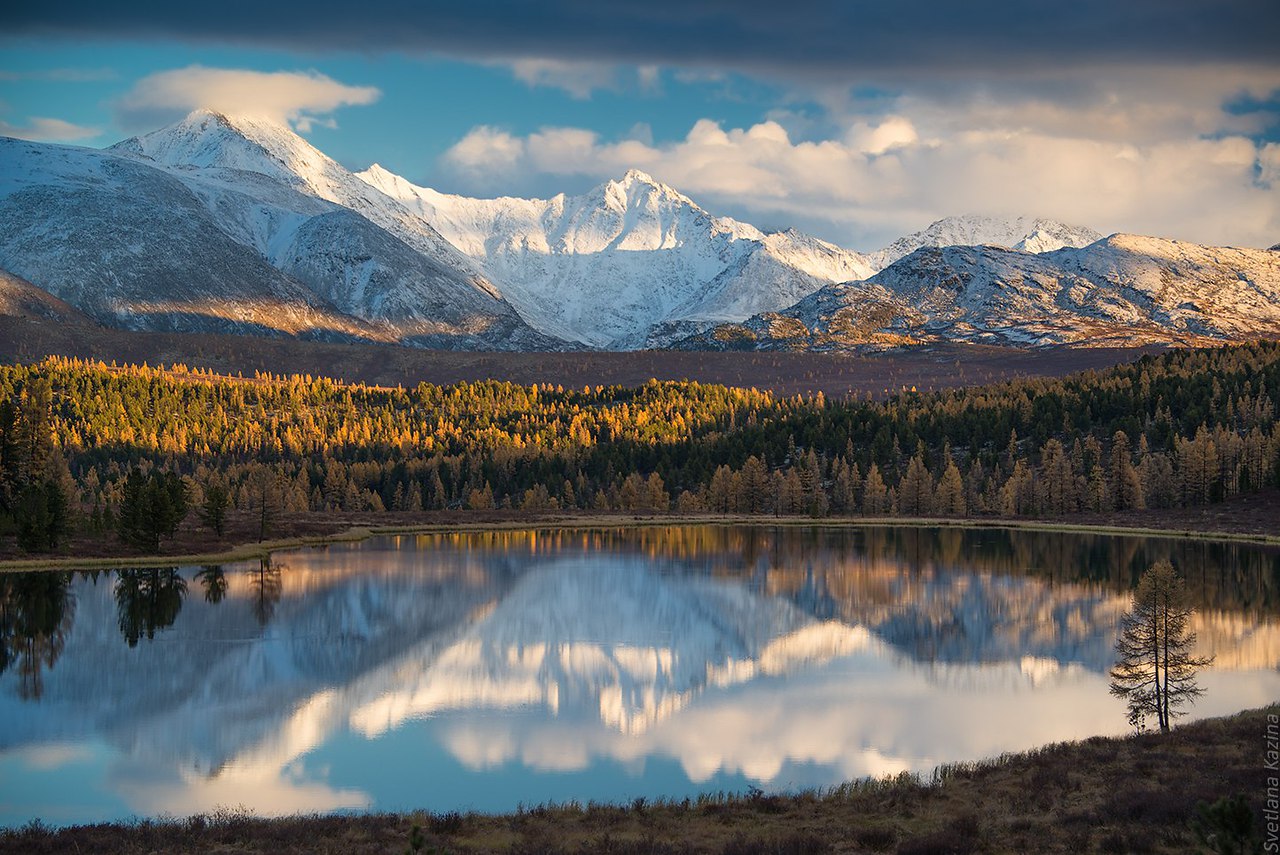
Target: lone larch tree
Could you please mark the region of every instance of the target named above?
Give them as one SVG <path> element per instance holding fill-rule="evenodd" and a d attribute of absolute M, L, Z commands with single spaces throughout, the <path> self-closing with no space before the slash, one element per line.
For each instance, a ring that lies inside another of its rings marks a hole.
<path fill-rule="evenodd" d="M 1112 694 L 1127 700 L 1130 724 L 1141 730 L 1148 718 L 1155 718 L 1161 732 L 1168 732 L 1172 718 L 1184 714 L 1179 708 L 1204 693 L 1195 680 L 1197 671 L 1213 660 L 1191 655 L 1197 636 L 1187 628 L 1192 609 L 1182 580 L 1168 560 L 1160 560 L 1144 572 L 1134 593 L 1131 607 L 1122 620 L 1120 636 L 1116 642 L 1117 661 L 1110 673 Z"/>

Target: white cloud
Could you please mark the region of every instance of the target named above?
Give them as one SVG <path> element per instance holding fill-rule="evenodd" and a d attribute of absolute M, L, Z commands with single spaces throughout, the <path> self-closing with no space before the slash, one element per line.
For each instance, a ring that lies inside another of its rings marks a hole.
<path fill-rule="evenodd" d="M 1280 69 L 1222 66 L 1207 68 L 1162 67 L 1129 69 L 1096 79 L 1063 78 L 1024 82 L 1020 85 L 920 88 L 898 100 L 897 106 L 922 123 L 943 132 L 976 129 L 1012 129 L 1065 137 L 1148 144 L 1227 134 L 1249 135 L 1262 131 L 1268 118 L 1262 113 L 1231 111 L 1225 106 L 1245 95 L 1264 100 L 1280 87 Z"/>
<path fill-rule="evenodd" d="M 616 88 L 618 84 L 618 72 L 615 66 L 599 63 L 537 58 L 525 58 L 511 61 L 507 63 L 516 79 L 532 87 L 560 88 L 576 99 L 588 99 L 594 90 Z"/>
<path fill-rule="evenodd" d="M 149 129 L 201 107 L 239 115 L 251 115 L 293 124 L 299 131 L 307 132 L 315 123 L 331 125 L 330 113 L 343 106 L 372 104 L 382 95 L 376 87 L 346 85 L 316 71 L 261 72 L 252 70 L 211 68 L 194 66 L 155 73 L 139 80 L 115 105 L 120 123 L 128 130 Z"/>
<path fill-rule="evenodd" d="M 728 128 L 706 118 L 695 123 L 682 139 L 655 142 L 641 137 L 610 141 L 582 128 L 547 128 L 521 137 L 489 127 L 475 128 L 444 155 L 443 164 L 469 192 L 542 192 L 553 179 L 618 177 L 628 168 L 639 168 L 691 195 L 711 210 L 771 225 L 793 225 L 855 248 L 870 249 L 945 215 L 967 213 L 1047 216 L 1109 232 L 1149 233 L 1206 243 L 1269 246 L 1280 237 L 1280 147 L 1251 140 L 1261 117 L 1235 114 L 1222 106 L 1234 94 L 1265 91 L 1274 81 L 1258 78 L 1245 87 L 1246 76 L 1229 71 L 1202 75 L 1173 74 L 1173 89 L 1131 82 L 1056 99 L 1025 92 L 910 93 L 877 105 L 827 103 L 825 127 L 790 119 L 784 110 L 750 127 Z"/>
<path fill-rule="evenodd" d="M 846 143 L 856 150 L 869 155 L 881 155 L 895 149 L 906 148 L 919 142 L 919 137 L 913 124 L 910 120 L 900 116 L 888 116 L 877 124 L 866 122 L 856 122 L 850 127 L 845 139 Z"/>
<path fill-rule="evenodd" d="M 656 93 L 660 91 L 661 87 L 661 70 L 660 66 L 654 65 L 642 65 L 636 68 L 636 75 L 638 83 L 642 90 L 652 93 Z"/>
<path fill-rule="evenodd" d="M 1280 143 L 1270 143 L 1263 147 L 1259 154 L 1259 173 L 1258 180 L 1260 184 L 1273 190 L 1280 189 Z"/>
<path fill-rule="evenodd" d="M 503 131 L 487 126 L 478 126 L 470 131 L 464 138 L 450 148 L 446 155 L 449 163 L 457 171 L 477 179 L 496 172 L 505 173 L 524 157 L 525 142 Z"/>
<path fill-rule="evenodd" d="M 61 142 L 79 141 L 97 136 L 100 132 L 99 128 L 77 125 L 61 119 L 44 117 L 30 117 L 25 125 L 16 125 L 0 120 L 0 136 L 5 136 L 34 141 Z"/>
<path fill-rule="evenodd" d="M 22 760 L 29 769 L 43 771 L 58 770 L 69 765 L 93 760 L 92 753 L 86 746 L 66 743 L 51 743 L 49 744 L 39 744 L 17 749 L 13 755 Z"/>
<path fill-rule="evenodd" d="M 619 92 L 630 89 L 650 96 L 661 92 L 661 68 L 656 65 L 621 65 L 616 63 L 536 57 L 496 60 L 487 63 L 492 66 L 508 68 L 516 79 L 531 87 L 558 88 L 577 100 L 587 100 L 597 91 Z"/>

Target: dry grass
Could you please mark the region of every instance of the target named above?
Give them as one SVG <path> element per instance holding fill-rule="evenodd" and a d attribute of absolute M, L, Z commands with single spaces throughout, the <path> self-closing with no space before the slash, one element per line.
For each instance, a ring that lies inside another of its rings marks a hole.
<path fill-rule="evenodd" d="M 826 792 L 783 795 L 715 794 L 678 802 L 536 806 L 501 816 L 451 813 L 372 814 L 261 819 L 242 811 L 225 811 L 183 820 L 82 826 L 58 830 L 36 825 L 0 833 L 0 852 L 227 853 L 530 853 L 721 853 L 725 855 L 840 852 L 846 853 L 1091 852 L 1169 853 L 1194 851 L 1196 841 L 1189 824 L 1198 804 L 1238 793 L 1245 795 L 1260 826 L 1264 785 L 1261 762 L 1267 713 L 1280 713 L 1277 706 L 1183 726 L 1169 735 L 1088 739 L 986 761 L 942 767 L 926 780 L 912 775 L 846 784 Z"/>

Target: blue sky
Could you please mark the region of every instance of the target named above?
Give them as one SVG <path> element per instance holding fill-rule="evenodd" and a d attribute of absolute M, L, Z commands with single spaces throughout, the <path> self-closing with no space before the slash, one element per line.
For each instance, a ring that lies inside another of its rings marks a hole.
<path fill-rule="evenodd" d="M 61 40 L 0 43 L 0 71 L 11 73 L 3 82 L 3 122 L 20 126 L 34 116 L 61 117 L 96 133 L 74 140 L 79 144 L 101 147 L 154 127 L 122 117 L 119 102 L 137 81 L 157 72 L 194 66 L 265 71 L 313 71 L 350 85 L 376 87 L 381 93 L 372 104 L 334 110 L 335 129 L 318 125 L 306 135 L 317 146 L 346 165 L 364 167 L 375 161 L 412 179 L 431 179 L 437 159 L 477 124 L 499 126 L 514 133 L 527 134 L 549 125 L 592 127 L 609 138 L 623 138 L 645 125 L 656 138 L 680 137 L 699 119 L 709 115 L 729 125 L 759 122 L 778 99 L 777 88 L 737 75 L 721 80 L 679 80 L 676 74 L 659 72 L 659 80 L 642 83 L 630 69 L 617 68 L 614 82 L 586 93 L 520 80 L 509 65 L 470 62 L 438 56 L 407 57 L 398 53 L 375 56 L 340 54 L 332 56 L 228 47 L 192 47 L 131 42 L 83 44 Z"/>
<path fill-rule="evenodd" d="M 1047 3 L 803 2 L 787 6 L 753 0 L 629 3 L 607 0 L 440 2 L 410 9 L 394 2 L 277 4 L 265 9 L 235 0 L 214 16 L 160 3 L 73 3 L 55 10 L 22 4 L 0 11 L 0 134 L 99 147 L 172 121 L 196 106 L 273 115 L 350 168 L 379 163 L 419 184 L 471 195 L 544 195 L 581 190 L 633 167 L 644 169 L 712 210 L 771 228 L 794 226 L 854 248 L 869 249 L 942 216 L 965 213 L 1046 216 L 1110 231 L 1152 233 L 1204 242 L 1267 246 L 1280 240 L 1280 34 L 1280 9 L 1266 0 L 1138 0 L 1123 7 L 1091 0 L 1067 6 Z"/>

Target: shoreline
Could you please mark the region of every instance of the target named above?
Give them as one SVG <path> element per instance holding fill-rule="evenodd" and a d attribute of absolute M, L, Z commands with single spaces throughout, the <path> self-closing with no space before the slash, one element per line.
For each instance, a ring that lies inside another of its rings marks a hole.
<path fill-rule="evenodd" d="M 257 816 L 248 808 L 222 808 L 209 814 L 55 826 L 36 823 L 0 829 L 0 852 L 245 852 L 298 853 L 320 851 L 368 852 L 573 853 L 607 852 L 628 854 L 870 852 L 926 853 L 1031 851 L 1073 853 L 1092 851 L 1167 853 L 1188 851 L 1197 842 L 1192 822 L 1200 806 L 1238 795 L 1251 808 L 1255 833 L 1264 833 L 1266 804 L 1260 751 L 1270 730 L 1280 725 L 1280 704 L 1176 725 L 1169 734 L 1145 733 L 1056 743 L 987 759 L 942 765 L 930 775 L 903 774 L 853 780 L 828 789 L 767 794 L 759 790 L 704 795 L 695 799 L 594 803 L 540 803 L 502 814 L 416 811 L 297 814 L 270 818 Z M 1189 768 L 1213 768 L 1213 776 L 1185 774 Z"/>
<path fill-rule="evenodd" d="M 595 803 L 533 801 L 507 813 L 429 810 L 412 798 L 404 810 L 333 812 L 265 816 L 255 813 L 269 804 L 219 806 L 203 814 L 50 825 L 34 820 L 21 826 L 0 827 L 0 853 L 108 852 L 135 855 L 154 852 L 297 853 L 340 850 L 345 853 L 426 852 L 580 855 L 597 852 L 627 855 L 761 855 L 765 853 L 896 852 L 906 855 L 946 852 L 1183 852 L 1197 842 L 1193 820 L 1201 806 L 1239 795 L 1248 799 L 1256 823 L 1266 804 L 1254 783 L 1258 774 L 1257 752 L 1272 727 L 1280 727 L 1280 698 L 1270 698 L 1266 706 L 1177 725 L 1170 734 L 1127 734 L 1049 743 L 1006 754 L 943 765 L 935 771 L 853 779 L 829 788 L 766 793 L 754 787 L 687 798 Z M 1041 520 L 916 518 L 700 516 L 549 513 L 525 517 L 507 512 L 467 512 L 475 515 L 389 525 L 352 524 L 354 515 L 322 514 L 283 520 L 299 531 L 323 521 L 338 530 L 231 545 L 222 551 L 183 555 L 111 556 L 0 563 L 0 572 L 83 571 L 115 568 L 229 563 L 322 545 L 360 542 L 373 537 L 540 531 L 567 532 L 678 527 L 845 530 L 879 528 L 1021 532 L 1255 544 L 1276 555 L 1280 540 L 1275 534 Z M 1186 775 L 1191 768 L 1214 768 L 1217 777 Z"/>
<path fill-rule="evenodd" d="M 615 514 L 571 515 L 535 516 L 524 519 L 433 522 L 396 525 L 353 525 L 341 531 L 238 543 L 220 551 L 130 556 L 44 557 L 0 560 L 0 572 L 77 571 L 110 569 L 223 564 L 264 559 L 275 553 L 342 543 L 355 543 L 382 536 L 408 536 L 467 532 L 518 531 L 548 529 L 567 531 L 587 529 L 694 526 L 721 526 L 851 528 L 951 528 L 973 530 L 1005 530 L 1240 543 L 1262 546 L 1280 546 L 1280 534 L 1273 535 L 1227 531 L 1075 523 L 1047 520 L 974 519 L 911 517 L 769 517 L 742 515 L 660 516 L 628 516 Z"/>

